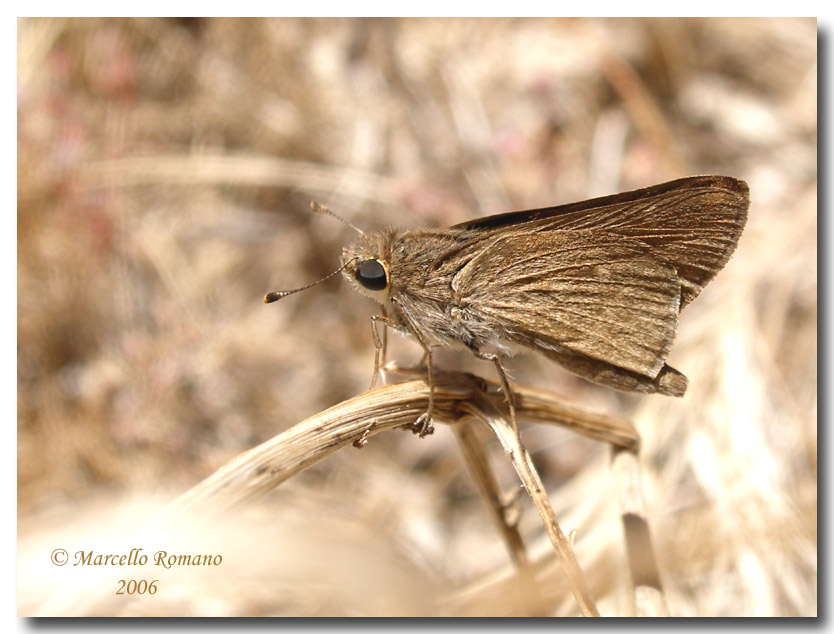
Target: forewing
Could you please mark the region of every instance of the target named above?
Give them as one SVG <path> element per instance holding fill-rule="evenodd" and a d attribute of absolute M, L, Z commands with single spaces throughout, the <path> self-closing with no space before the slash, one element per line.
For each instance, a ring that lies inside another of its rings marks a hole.
<path fill-rule="evenodd" d="M 471 239 L 481 242 L 509 229 L 540 232 L 574 230 L 594 230 L 631 238 L 651 247 L 655 256 L 672 264 L 676 270 L 681 284 L 681 308 L 691 301 L 727 262 L 733 253 L 746 221 L 749 202 L 749 192 L 746 183 L 726 176 L 700 176 L 678 180 L 648 188 L 561 206 L 502 214 L 457 225 L 452 228 Z"/>
<path fill-rule="evenodd" d="M 650 377 L 655 377 L 662 368 L 674 338 L 680 304 L 680 286 L 674 267 L 664 260 L 653 257 L 650 250 L 639 241 L 597 231 L 578 231 L 518 232 L 495 238 L 454 277 L 453 286 L 463 304 L 479 319 L 501 325 L 507 339 L 527 346 L 583 355 Z"/>

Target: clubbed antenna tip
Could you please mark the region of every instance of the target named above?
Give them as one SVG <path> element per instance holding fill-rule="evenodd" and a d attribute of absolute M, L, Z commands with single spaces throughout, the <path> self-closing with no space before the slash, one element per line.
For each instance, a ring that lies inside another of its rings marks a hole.
<path fill-rule="evenodd" d="M 276 292 L 271 292 L 265 295 L 262 301 L 267 304 L 275 302 L 291 293 L 284 291 L 274 291 Z"/>
<path fill-rule="evenodd" d="M 267 304 L 275 302 L 289 295 L 305 290 L 322 282 L 332 277 L 342 271 L 353 262 L 360 258 L 355 257 L 345 262 L 337 269 L 328 275 L 315 282 L 299 288 L 283 291 L 274 291 L 266 294 L 263 299 L 263 303 Z"/>

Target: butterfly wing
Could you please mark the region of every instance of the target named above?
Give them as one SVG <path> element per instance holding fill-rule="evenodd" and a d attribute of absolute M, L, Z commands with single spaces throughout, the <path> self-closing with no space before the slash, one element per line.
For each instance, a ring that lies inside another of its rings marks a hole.
<path fill-rule="evenodd" d="M 464 240 L 486 241 L 503 232 L 522 228 L 535 232 L 596 230 L 632 239 L 651 247 L 653 255 L 675 266 L 681 287 L 680 308 L 690 302 L 727 262 L 733 253 L 746 221 L 749 204 L 749 190 L 745 182 L 723 176 L 700 176 L 677 180 L 647 188 L 561 206 L 496 215 L 454 226 Z"/>
<path fill-rule="evenodd" d="M 620 369 L 653 380 L 663 369 L 675 335 L 680 307 L 681 285 L 674 265 L 652 255 L 651 250 L 639 241 L 599 231 L 579 230 L 575 231 L 517 232 L 497 237 L 470 260 L 453 278 L 452 289 L 473 324 L 496 323 L 496 336 L 543 352 L 567 365 L 569 360 L 584 360 Z M 582 376 L 623 389 L 628 389 L 586 372 Z"/>

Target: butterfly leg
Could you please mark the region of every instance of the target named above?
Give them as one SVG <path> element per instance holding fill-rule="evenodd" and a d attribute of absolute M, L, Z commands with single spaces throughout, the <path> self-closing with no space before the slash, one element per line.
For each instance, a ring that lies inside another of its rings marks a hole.
<path fill-rule="evenodd" d="M 507 401 L 510 412 L 511 422 L 517 435 L 518 433 L 518 426 L 516 416 L 514 397 L 509 385 L 506 372 L 501 362 L 501 358 L 495 354 L 482 352 L 470 346 L 475 356 L 480 359 L 493 362 L 497 370 L 501 384 L 503 390 Z"/>
<path fill-rule="evenodd" d="M 430 346 L 425 338 L 408 317 L 406 312 L 402 308 L 396 298 L 392 297 L 391 301 L 402 319 L 402 323 L 397 322 L 398 329 L 407 332 L 415 337 L 420 345 L 423 349 L 427 372 L 427 380 L 429 387 L 429 394 L 427 411 L 418 417 L 411 429 L 417 430 L 421 438 L 433 433 L 432 419 L 434 403 L 433 355 Z"/>
<path fill-rule="evenodd" d="M 411 332 L 406 327 L 390 318 L 385 314 L 375 315 L 371 316 L 372 326 L 372 332 L 375 348 L 374 370 L 370 390 L 375 388 L 380 372 L 380 368 L 384 362 L 387 346 L 387 329 L 383 331 L 383 335 L 381 338 L 377 329 L 377 323 L 382 322 L 384 326 L 389 326 L 405 333 Z"/>
<path fill-rule="evenodd" d="M 419 416 L 414 424 L 414 428 L 419 430 L 419 436 L 422 438 L 433 433 L 432 419 L 434 402 L 434 387 L 432 363 L 432 354 L 429 348 L 425 346 L 425 359 L 427 371 L 427 378 L 429 386 L 429 395 L 427 411 Z M 420 345 L 424 345 L 422 341 Z"/>

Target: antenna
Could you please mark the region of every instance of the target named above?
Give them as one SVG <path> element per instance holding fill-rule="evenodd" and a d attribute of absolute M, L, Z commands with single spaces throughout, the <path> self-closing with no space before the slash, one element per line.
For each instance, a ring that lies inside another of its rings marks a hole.
<path fill-rule="evenodd" d="M 353 262 L 361 258 L 355 257 L 346 262 L 336 270 L 315 282 L 299 288 L 285 291 L 276 291 L 266 294 L 263 299 L 263 303 L 273 303 L 289 295 L 305 290 L 322 282 L 332 277 L 340 272 Z"/>
<path fill-rule="evenodd" d="M 326 207 L 317 202 L 313 201 L 311 204 L 311 210 L 315 213 L 320 213 L 332 216 L 357 232 L 361 235 L 364 235 L 364 232 L 350 222 L 342 218 Z"/>

